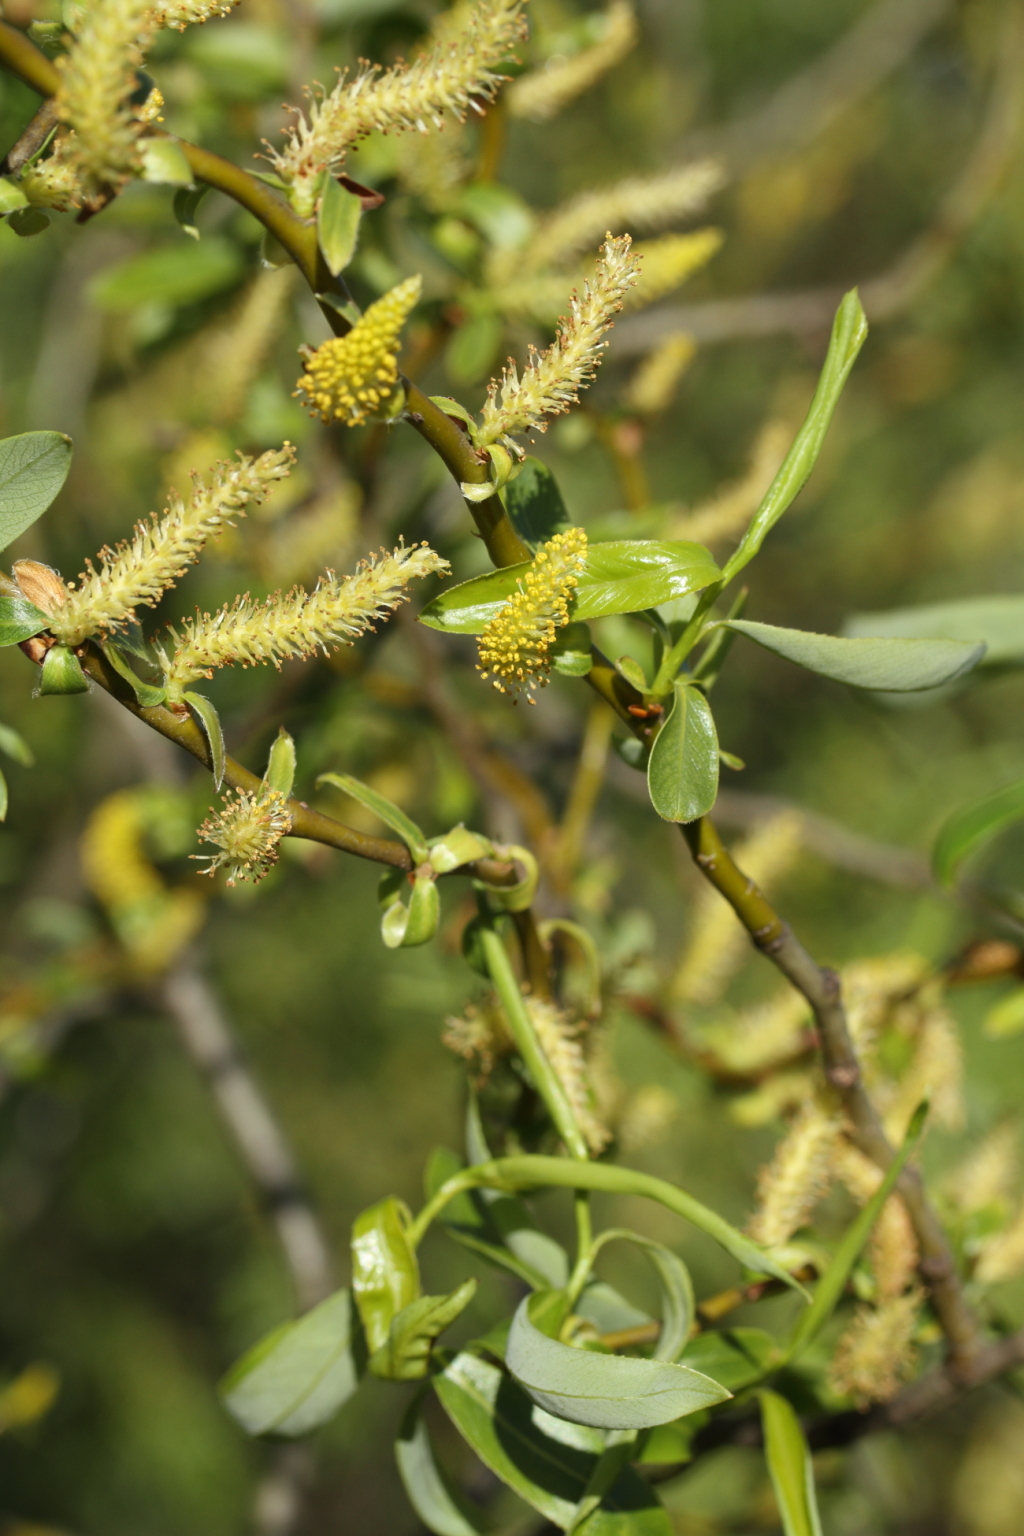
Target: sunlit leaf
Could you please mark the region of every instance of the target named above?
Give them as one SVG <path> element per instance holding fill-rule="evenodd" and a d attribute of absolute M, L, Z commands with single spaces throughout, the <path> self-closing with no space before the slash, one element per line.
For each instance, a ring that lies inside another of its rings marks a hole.
<path fill-rule="evenodd" d="M 720 757 L 715 723 L 707 698 L 699 688 L 677 681 L 674 686 L 674 700 L 667 718 L 654 743 L 648 762 L 648 788 L 653 806 L 661 817 L 674 823 L 687 823 L 707 814 L 714 805 L 718 790 Z"/>
<path fill-rule="evenodd" d="M 211 767 L 215 789 L 219 790 L 223 782 L 226 766 L 226 752 L 221 722 L 215 706 L 204 696 L 188 690 L 182 696 L 197 719 L 209 746 Z"/>
<path fill-rule="evenodd" d="M 430 855 L 424 832 L 396 804 L 351 775 L 328 772 L 320 775 L 316 781 L 317 787 L 328 784 L 343 791 L 368 809 L 402 838 L 417 864 L 425 863 Z"/>
<path fill-rule="evenodd" d="M 783 628 L 741 619 L 727 621 L 729 627 L 774 653 L 817 674 L 859 688 L 888 692 L 913 692 L 928 689 L 958 678 L 976 666 L 984 654 L 984 644 L 942 639 L 843 638 Z"/>
<path fill-rule="evenodd" d="M 1024 662 L 1024 596 L 991 595 L 872 613 L 855 614 L 844 622 L 843 634 L 853 637 L 883 636 L 909 638 L 941 638 L 973 643 L 984 642 L 987 650 L 979 663 L 979 669 Z"/>
<path fill-rule="evenodd" d="M 461 1498 L 436 1460 L 417 1400 L 410 1405 L 403 1418 L 395 1444 L 397 1466 L 410 1503 L 424 1525 L 437 1536 L 477 1536 L 487 1527 L 479 1512 L 472 1510 L 467 1501 Z"/>
<path fill-rule="evenodd" d="M 226 1408 L 243 1428 L 252 1435 L 272 1433 L 297 1437 L 328 1421 L 356 1389 L 362 1372 L 349 1291 L 341 1289 L 295 1322 L 280 1326 L 247 1352 L 224 1377 L 220 1389 Z"/>
<path fill-rule="evenodd" d="M 818 1512 L 811 1458 L 799 1421 L 790 1403 L 777 1393 L 765 1390 L 759 1393 L 767 1463 L 783 1523 L 785 1536 L 823 1536 Z"/>
<path fill-rule="evenodd" d="M 407 1238 L 407 1209 L 395 1197 L 388 1197 L 361 1213 L 353 1223 L 351 1245 L 352 1267 L 352 1289 L 362 1322 L 370 1352 L 374 1353 L 388 1342 L 392 1320 L 420 1295 L 419 1271 L 415 1253 Z"/>
<path fill-rule="evenodd" d="M 63 433 L 37 430 L 0 440 L 0 549 L 4 549 L 29 528 L 49 507 L 65 483 L 71 465 L 72 440 Z M 0 644 L 13 643 L 1 639 Z"/>
<path fill-rule="evenodd" d="M 373 1374 L 385 1379 L 407 1381 L 422 1379 L 428 1372 L 431 1350 L 435 1341 L 462 1313 L 475 1295 L 477 1280 L 470 1278 L 448 1295 L 418 1297 L 395 1315 L 391 1321 L 387 1341 L 370 1357 L 369 1366 Z"/>
<path fill-rule="evenodd" d="M 362 204 L 360 198 L 342 187 L 335 177 L 329 174 L 323 180 L 317 219 L 318 242 L 329 270 L 335 277 L 348 266 L 355 252 L 362 213 Z"/>
<path fill-rule="evenodd" d="M 26 599 L 0 592 L 0 647 L 14 645 L 39 633 L 49 624 L 48 616 Z"/>
<path fill-rule="evenodd" d="M 268 787 L 286 799 L 291 796 L 296 770 L 296 750 L 294 740 L 282 725 L 270 751 L 264 780 Z"/>

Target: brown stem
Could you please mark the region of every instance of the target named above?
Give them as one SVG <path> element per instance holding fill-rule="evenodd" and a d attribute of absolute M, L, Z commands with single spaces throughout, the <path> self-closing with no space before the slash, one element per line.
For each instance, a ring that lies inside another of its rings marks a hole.
<path fill-rule="evenodd" d="M 57 122 L 56 108 L 52 98 L 46 98 L 25 129 L 0 163 L 0 174 L 7 176 L 17 174 L 42 148 Z"/>
<path fill-rule="evenodd" d="M 859 1064 L 849 1032 L 838 975 L 830 969 L 818 965 L 755 884 L 735 864 L 710 820 L 706 817 L 680 828 L 698 868 L 733 908 L 754 943 L 808 1001 L 815 1015 L 826 1078 L 836 1091 L 848 1117 L 855 1142 L 879 1167 L 886 1169 L 895 1155 L 874 1105 L 862 1083 Z M 908 1209 L 920 1249 L 920 1269 L 949 1348 L 949 1369 L 956 1375 L 968 1371 L 981 1346 L 977 1321 L 966 1301 L 947 1237 L 926 1195 L 916 1169 L 906 1169 L 897 1185 Z"/>

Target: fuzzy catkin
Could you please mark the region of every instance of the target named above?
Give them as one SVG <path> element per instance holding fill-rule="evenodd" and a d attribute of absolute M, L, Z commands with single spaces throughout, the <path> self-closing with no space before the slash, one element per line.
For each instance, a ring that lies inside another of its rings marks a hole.
<path fill-rule="evenodd" d="M 422 280 L 419 275 L 406 279 L 372 305 L 347 334 L 327 340 L 308 357 L 296 391 L 311 414 L 328 423 L 338 421 L 352 427 L 388 408 L 398 383 L 397 354 L 402 327 L 421 294 Z"/>
<path fill-rule="evenodd" d="M 758 1208 L 748 1225 L 751 1237 L 768 1247 L 780 1246 L 805 1224 L 815 1205 L 828 1188 L 833 1157 L 841 1128 L 838 1117 L 812 1099 L 801 1108 L 775 1152 L 770 1163 L 761 1169 L 758 1180 Z"/>
<path fill-rule="evenodd" d="M 203 24 L 212 19 L 227 16 L 237 7 L 239 0 L 166 0 L 154 7 L 149 14 L 149 23 L 154 29 L 170 29 L 182 32 L 190 25 Z"/>
<path fill-rule="evenodd" d="M 65 644 L 76 645 L 90 635 L 108 633 L 133 618 L 137 604 L 153 605 L 199 555 L 209 537 L 241 516 L 248 504 L 262 499 L 276 482 L 290 473 L 295 451 L 286 443 L 281 449 L 268 451 L 255 460 L 241 453 L 235 462 L 218 465 L 205 482 L 197 478 L 188 504 L 176 496 L 162 517 L 137 524 L 132 541 L 100 551 L 98 569 L 90 563 L 51 623 L 52 632 Z"/>
<path fill-rule="evenodd" d="M 492 380 L 475 437 L 477 447 L 486 447 L 511 434 L 546 429 L 544 417 L 564 413 L 578 400 L 579 390 L 593 379 L 607 344 L 603 338 L 621 307 L 626 293 L 638 277 L 638 263 L 632 253 L 629 235 L 605 240 L 593 277 L 583 284 L 582 295 L 572 293 L 569 316 L 560 322 L 554 343 L 542 353 L 533 352 L 521 375 L 510 360 L 499 383 Z"/>
<path fill-rule="evenodd" d="M 480 635 L 478 669 L 485 680 L 491 678 L 495 688 L 514 697 L 524 691 L 532 704 L 531 691 L 546 684 L 550 669 L 550 650 L 558 629 L 568 622 L 568 604 L 586 561 L 587 539 L 584 529 L 574 527 L 554 536 L 538 552 L 518 588 Z"/>
<path fill-rule="evenodd" d="M 255 794 L 240 790 L 225 798 L 224 804 L 203 822 L 199 829 L 200 838 L 215 845 L 219 850 L 216 854 L 191 856 L 208 860 L 207 874 L 212 877 L 219 868 L 226 868 L 228 887 L 240 880 L 258 883 L 277 862 L 280 844 L 291 828 L 292 818 L 282 794 L 263 786 Z"/>
<path fill-rule="evenodd" d="M 541 122 L 554 117 L 571 101 L 586 91 L 626 56 L 635 45 L 638 34 L 636 15 L 630 0 L 613 0 L 603 18 L 603 34 L 598 40 L 571 57 L 557 56 L 539 68 L 514 80 L 505 94 L 511 116 Z"/>
<path fill-rule="evenodd" d="M 554 1004 L 535 997 L 526 997 L 524 1001 L 542 1050 L 559 1081 L 571 1108 L 577 1125 L 591 1153 L 596 1156 L 611 1140 L 611 1133 L 598 1116 L 594 1107 L 594 1096 L 582 1040 L 582 1029 Z"/>
<path fill-rule="evenodd" d="M 881 1297 L 898 1296 L 909 1286 L 919 1261 L 918 1244 L 904 1203 L 898 1195 L 892 1195 L 885 1203 L 872 1231 L 868 1246 L 868 1261 Z M 864 1205 L 873 1197 L 882 1179 L 881 1169 L 856 1148 L 845 1140 L 836 1148 L 835 1173 L 858 1204 Z"/>
<path fill-rule="evenodd" d="M 138 170 L 141 163 L 139 142 L 145 117 L 129 100 L 137 85 L 136 74 L 148 41 L 149 7 L 147 0 L 94 0 L 83 16 L 77 35 L 66 54 L 55 61 L 61 78 L 55 101 L 59 119 L 75 131 L 64 143 L 63 152 L 67 162 L 81 179 L 86 199 L 96 199 L 109 187 L 118 187 Z"/>
<path fill-rule="evenodd" d="M 312 214 L 319 172 L 340 163 L 349 147 L 372 131 L 428 131 L 428 125 L 440 129 L 447 112 L 461 119 L 480 101 L 491 100 L 505 77 L 498 69 L 525 32 L 521 0 L 478 0 L 459 29 L 446 30 L 420 58 L 382 71 L 379 66 L 365 67 L 351 80 L 343 76 L 330 94 L 314 94 L 306 115 L 289 130 L 284 147 L 272 155 L 276 172 L 291 186 L 293 202 L 302 215 Z"/>
<path fill-rule="evenodd" d="M 829 1383 L 833 1391 L 842 1396 L 852 1396 L 859 1407 L 890 1400 L 912 1371 L 915 1355 L 913 1339 L 918 1315 L 924 1299 L 921 1290 L 914 1288 L 903 1295 L 885 1299 L 878 1307 L 861 1306 L 837 1345 L 829 1371 Z"/>
<path fill-rule="evenodd" d="M 634 248 L 634 254 L 641 263 L 638 280 L 625 298 L 623 307 L 628 310 L 635 310 L 656 302 L 674 291 L 713 257 L 722 246 L 723 236 L 721 230 L 709 228 L 685 234 L 669 234 L 655 240 L 639 243 Z"/>
<path fill-rule="evenodd" d="M 404 601 L 409 581 L 449 569 L 447 563 L 427 546 L 400 547 L 363 561 L 355 574 L 341 579 L 328 572 L 311 593 L 297 587 L 287 594 L 277 593 L 258 603 L 245 594 L 213 615 L 204 614 L 185 621 L 179 632 L 170 627 L 168 633 L 174 649 L 164 673 L 172 695 L 178 695 L 195 679 L 225 665 L 275 664 L 353 641 Z"/>

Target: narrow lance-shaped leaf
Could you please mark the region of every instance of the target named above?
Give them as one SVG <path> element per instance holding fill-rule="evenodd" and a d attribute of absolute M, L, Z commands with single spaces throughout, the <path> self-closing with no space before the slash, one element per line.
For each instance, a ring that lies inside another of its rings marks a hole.
<path fill-rule="evenodd" d="M 70 468 L 73 442 L 66 435 L 51 431 L 36 431 L 0 440 L 0 549 L 4 549 L 37 520 L 47 509 L 63 486 Z"/>
<path fill-rule="evenodd" d="M 648 764 L 648 787 L 653 807 L 662 818 L 674 823 L 688 823 L 711 811 L 717 796 L 719 776 L 719 749 L 714 720 L 708 700 L 700 689 L 677 680 L 674 686 L 674 700 L 670 712 L 653 745 Z"/>
<path fill-rule="evenodd" d="M 656 1360 L 675 1361 L 681 1355 L 688 1341 L 695 1314 L 694 1292 L 689 1272 L 681 1258 L 665 1246 L 627 1229 L 605 1229 L 598 1240 L 601 1247 L 610 1241 L 625 1241 L 639 1248 L 649 1260 L 657 1274 L 662 1295 L 662 1309 L 661 1330 L 653 1356 Z"/>
<path fill-rule="evenodd" d="M 361 199 L 341 186 L 335 178 L 329 174 L 324 178 L 317 218 L 318 242 L 329 270 L 335 277 L 348 266 L 356 249 L 362 211 Z"/>
<path fill-rule="evenodd" d="M 111 643 L 101 643 L 102 652 L 114 671 L 127 682 L 134 692 L 137 701 L 143 708 L 154 707 L 163 703 L 167 695 L 167 688 L 150 685 L 138 678 L 122 654 L 119 648 Z"/>
<path fill-rule="evenodd" d="M 435 1341 L 462 1313 L 474 1296 L 477 1286 L 476 1278 L 470 1278 L 448 1295 L 419 1297 L 401 1310 L 391 1321 L 388 1339 L 370 1359 L 369 1366 L 372 1373 L 383 1379 L 407 1381 L 422 1379 L 428 1372 L 432 1347 Z"/>
<path fill-rule="evenodd" d="M 497 1238 L 519 1263 L 541 1277 L 541 1284 L 559 1289 L 567 1285 L 569 1274 L 569 1257 L 564 1247 L 540 1228 L 525 1203 L 516 1196 L 497 1190 L 480 1189 L 477 1193 L 489 1226 Z M 491 1153 L 486 1140 L 476 1093 L 471 1091 L 468 1098 L 465 1125 L 466 1152 L 471 1165 L 479 1165 L 491 1161 Z"/>
<path fill-rule="evenodd" d="M 270 751 L 264 779 L 267 786 L 287 800 L 291 795 L 294 783 L 297 763 L 295 741 L 282 725 Z"/>
<path fill-rule="evenodd" d="M 548 1337 L 531 1321 L 529 1296 L 520 1303 L 512 1322 L 505 1356 L 508 1369 L 540 1407 L 551 1413 L 577 1423 L 604 1429 L 641 1429 L 668 1422 L 727 1399 L 731 1394 L 717 1382 L 687 1367 L 665 1361 L 610 1355 L 573 1347 Z"/>
<path fill-rule="evenodd" d="M 1018 780 L 976 802 L 963 807 L 952 814 L 942 828 L 933 848 L 932 863 L 936 879 L 943 885 L 951 885 L 965 859 L 1005 828 L 1024 818 L 1024 780 Z"/>
<path fill-rule="evenodd" d="M 785 1536 L 823 1536 L 818 1512 L 811 1457 L 798 1419 L 790 1403 L 777 1393 L 765 1390 L 759 1393 L 767 1463 L 783 1523 Z"/>
<path fill-rule="evenodd" d="M 728 582 L 756 555 L 769 531 L 789 507 L 807 480 L 817 459 L 839 398 L 867 333 L 867 321 L 857 293 L 854 289 L 844 297 L 835 316 L 828 353 L 809 412 L 793 444 L 739 545 L 727 563 L 723 575 Z"/>
<path fill-rule="evenodd" d="M 1024 662 L 1024 597 L 1017 595 L 992 595 L 850 616 L 843 625 L 843 634 L 853 637 L 886 636 L 908 638 L 941 638 L 975 643 L 984 642 L 987 649 L 978 667 L 987 668 Z"/>
<path fill-rule="evenodd" d="M 271 1433 L 292 1436 L 303 1434 L 330 1420 L 359 1384 L 363 1353 L 355 1326 L 349 1291 L 339 1290 L 295 1322 L 279 1326 L 243 1355 L 225 1376 L 219 1389 L 226 1407 L 239 1424 L 251 1435 Z"/>
<path fill-rule="evenodd" d="M 408 1408 L 401 1423 L 395 1445 L 396 1463 L 408 1498 L 415 1512 L 426 1527 L 437 1536 L 477 1536 L 487 1528 L 482 1516 L 464 1501 L 437 1462 L 417 1399 Z"/>
<path fill-rule="evenodd" d="M 0 723 L 0 750 L 13 761 L 24 767 L 32 767 L 35 762 L 34 754 L 26 741 L 20 734 L 10 726 Z"/>
<path fill-rule="evenodd" d="M 0 770 L 0 822 L 6 821 L 9 803 L 8 788 L 6 778 Z"/>
<path fill-rule="evenodd" d="M 194 692 L 188 691 L 183 694 L 184 701 L 188 704 L 197 719 L 209 746 L 211 767 L 215 789 L 219 790 L 223 782 L 226 765 L 226 753 L 222 727 L 218 713 L 213 703 L 204 696 Z"/>
<path fill-rule="evenodd" d="M 902 1171 L 921 1137 L 927 1116 L 928 1103 L 921 1103 L 912 1117 L 905 1138 L 876 1191 L 847 1230 L 814 1293 L 810 1307 L 802 1314 L 795 1328 L 786 1352 L 786 1360 L 792 1360 L 817 1336 L 836 1308 L 855 1264 L 868 1239 L 886 1201 L 892 1192 Z"/>
<path fill-rule="evenodd" d="M 984 654 L 984 644 L 942 639 L 843 638 L 784 628 L 736 618 L 727 622 L 729 627 L 768 650 L 819 675 L 859 688 L 898 693 L 926 690 L 962 676 L 976 666 Z"/>
<path fill-rule="evenodd" d="M 425 863 L 429 856 L 427 841 L 420 827 L 415 823 L 394 803 L 351 775 L 328 772 L 319 776 L 316 781 L 317 787 L 328 784 L 343 791 L 368 809 L 402 838 L 417 864 Z"/>

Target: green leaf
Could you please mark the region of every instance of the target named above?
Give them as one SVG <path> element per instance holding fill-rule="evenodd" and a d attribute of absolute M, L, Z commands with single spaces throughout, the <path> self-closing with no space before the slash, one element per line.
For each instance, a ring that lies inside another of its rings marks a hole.
<path fill-rule="evenodd" d="M 65 435 L 51 430 L 26 433 L 0 440 L 0 549 L 6 548 L 47 510 L 65 483 L 71 465 L 72 441 Z M 0 640 L 4 645 L 13 642 Z"/>
<path fill-rule="evenodd" d="M 445 1411 L 474 1452 L 494 1474 L 540 1514 L 565 1531 L 571 1523 L 606 1443 L 601 1432 L 561 1422 L 535 1406 L 521 1388 L 496 1365 L 464 1351 L 434 1381 L 435 1389 Z M 671 1536 L 672 1526 L 655 1493 L 631 1468 L 622 1471 L 587 1523 L 586 1536 Z"/>
<path fill-rule="evenodd" d="M 699 545 L 684 541 L 622 540 L 591 544 L 569 611 L 570 620 L 579 621 L 617 614 L 639 612 L 711 585 L 722 576 L 708 551 Z M 531 564 L 524 562 L 477 576 L 439 594 L 420 612 L 420 622 L 448 633 L 480 633 L 514 593 Z"/>
<path fill-rule="evenodd" d="M 507 485 L 504 498 L 509 516 L 518 533 L 533 550 L 570 527 L 572 523 L 556 480 L 549 467 L 535 457 L 527 456 L 518 476 Z"/>
<path fill-rule="evenodd" d="M 915 692 L 957 679 L 977 665 L 984 653 L 984 644 L 942 639 L 844 638 L 788 629 L 741 619 L 725 621 L 730 627 L 770 651 L 817 674 L 855 687 L 888 692 Z"/>
<path fill-rule="evenodd" d="M 30 238 L 43 232 L 50 226 L 51 218 L 39 208 L 30 206 L 15 209 L 8 217 L 9 228 L 21 238 Z"/>
<path fill-rule="evenodd" d="M 653 1266 L 658 1277 L 663 1300 L 660 1335 L 654 1353 L 654 1360 L 675 1362 L 682 1353 L 688 1341 L 695 1313 L 694 1293 L 689 1272 L 683 1261 L 670 1249 L 628 1229 L 606 1229 L 600 1236 L 597 1246 L 603 1247 L 608 1241 L 625 1241 L 641 1249 Z"/>
<path fill-rule="evenodd" d="M 0 723 L 0 750 L 9 758 L 24 767 L 33 767 L 35 762 L 34 754 L 28 744 L 18 732 L 8 725 Z"/>
<path fill-rule="evenodd" d="M 192 170 L 188 159 L 177 140 L 171 137 L 148 137 L 142 140 L 142 179 L 148 182 L 171 185 L 190 190 L 195 186 Z"/>
<path fill-rule="evenodd" d="M 816 1287 L 811 1304 L 799 1319 L 786 1350 L 786 1360 L 792 1360 L 809 1345 L 822 1329 L 836 1308 L 855 1264 L 870 1235 L 876 1221 L 909 1158 L 920 1140 L 927 1116 L 927 1103 L 922 1103 L 914 1113 L 902 1144 L 873 1196 L 864 1206 L 845 1233 L 824 1275 Z"/>
<path fill-rule="evenodd" d="M 201 237 L 197 223 L 198 208 L 210 189 L 208 184 L 204 183 L 191 188 L 181 188 L 175 193 L 172 204 L 174 217 L 185 234 L 198 241 Z"/>
<path fill-rule="evenodd" d="M 388 1342 L 392 1319 L 419 1296 L 420 1285 L 417 1259 L 406 1235 L 408 1211 L 395 1197 L 389 1197 L 368 1209 L 355 1219 L 352 1230 L 352 1287 L 370 1352 L 374 1353 Z"/>
<path fill-rule="evenodd" d="M 400 1426 L 395 1446 L 396 1462 L 406 1493 L 415 1512 L 426 1527 L 437 1536 L 477 1536 L 487 1528 L 482 1516 L 463 1500 L 435 1459 L 428 1433 L 422 1419 L 419 1400 L 415 1400 L 407 1409 Z"/>
<path fill-rule="evenodd" d="M 328 1421 L 358 1387 L 361 1368 L 349 1291 L 340 1289 L 297 1321 L 277 1328 L 247 1352 L 225 1376 L 219 1388 L 227 1410 L 249 1434 L 301 1435 Z"/>
<path fill-rule="evenodd" d="M 944 824 L 933 847 L 932 866 L 936 879 L 944 886 L 952 885 L 963 862 L 998 833 L 1024 817 L 1024 779 L 1016 781 L 985 797 L 954 812 Z"/>
<path fill-rule="evenodd" d="M 28 206 L 28 200 L 26 194 L 18 184 L 8 178 L 0 178 L 0 217 Z"/>
<path fill-rule="evenodd" d="M 797 1416 L 789 1402 L 777 1393 L 765 1390 L 759 1393 L 767 1463 L 782 1519 L 785 1536 L 823 1536 L 817 1505 L 811 1457 Z"/>
<path fill-rule="evenodd" d="M 493 845 L 490 840 L 468 829 L 461 823 L 445 834 L 429 840 L 429 862 L 438 875 L 444 874 L 462 866 L 493 854 Z"/>
<path fill-rule="evenodd" d="M 843 298 L 835 317 L 827 356 L 809 412 L 789 452 L 723 573 L 725 581 L 730 581 L 758 552 L 767 534 L 791 504 L 808 479 L 819 454 L 840 395 L 867 334 L 867 322 L 856 289 Z"/>
<path fill-rule="evenodd" d="M 291 796 L 296 770 L 296 752 L 294 740 L 282 725 L 271 748 L 264 780 L 268 787 L 287 800 Z"/>
<path fill-rule="evenodd" d="M 389 873 L 382 877 L 381 886 L 382 894 L 394 890 L 394 897 L 386 902 L 381 924 L 382 941 L 390 950 L 402 947 L 414 947 L 430 941 L 436 933 L 440 916 L 440 903 L 438 890 L 432 873 L 422 874 L 417 873 L 413 881 L 408 907 L 401 900 L 396 887 L 400 880 L 403 889 L 408 882 L 403 872 L 397 871 L 396 876 Z"/>
<path fill-rule="evenodd" d="M 383 1379 L 406 1381 L 421 1379 L 427 1375 L 434 1341 L 466 1308 L 476 1292 L 477 1280 L 470 1278 L 448 1295 L 419 1297 L 403 1308 L 391 1321 L 388 1340 L 369 1359 L 370 1372 Z"/>
<path fill-rule="evenodd" d="M 125 312 L 147 304 L 160 303 L 173 306 L 195 302 L 229 287 L 241 276 L 243 265 L 242 255 L 236 246 L 222 237 L 209 237 L 198 243 L 178 244 L 159 247 L 121 262 L 99 274 L 90 285 L 90 297 L 100 309 L 113 312 Z"/>
<path fill-rule="evenodd" d="M 323 181 L 317 217 L 318 242 L 331 275 L 336 276 L 349 265 L 355 253 L 362 213 L 362 205 L 359 197 L 346 189 L 329 173 Z"/>
<path fill-rule="evenodd" d="M 586 623 L 569 623 L 559 630 L 550 649 L 550 659 L 554 671 L 564 676 L 581 677 L 589 675 L 593 667 L 594 655 L 590 631 Z"/>
<path fill-rule="evenodd" d="M 843 626 L 843 634 L 853 637 L 941 638 L 975 643 L 984 642 L 987 650 L 979 663 L 979 669 L 1024 662 L 1024 597 L 995 595 L 850 616 Z"/>
<path fill-rule="evenodd" d="M 116 673 L 130 685 L 140 706 L 145 708 L 158 706 L 166 700 L 167 694 L 166 688 L 147 684 L 138 678 L 117 647 L 109 642 L 101 643 L 101 650 Z"/>
<path fill-rule="evenodd" d="M 689 1342 L 683 1356 L 683 1362 L 709 1376 L 731 1391 L 736 1392 L 762 1378 L 782 1356 L 774 1337 L 761 1329 L 740 1327 L 726 1330 L 710 1330 L 702 1332 Z"/>
<path fill-rule="evenodd" d="M 494 369 L 505 328 L 503 318 L 493 311 L 485 310 L 471 316 L 452 333 L 445 353 L 444 362 L 445 372 L 450 381 L 456 384 L 469 385 L 485 377 Z"/>
<path fill-rule="evenodd" d="M 189 706 L 197 719 L 209 746 L 214 787 L 218 791 L 223 783 L 226 764 L 226 754 L 222 727 L 218 713 L 212 702 L 200 694 L 191 691 L 183 693 L 183 699 Z"/>
<path fill-rule="evenodd" d="M 89 685 L 78 658 L 69 647 L 54 644 L 46 653 L 43 659 L 37 692 L 41 696 L 55 696 L 80 694 L 88 691 Z"/>
<path fill-rule="evenodd" d="M 640 1429 L 668 1422 L 726 1399 L 732 1395 L 718 1383 L 692 1369 L 663 1360 L 608 1355 L 566 1345 L 543 1334 L 530 1318 L 530 1297 L 521 1302 L 513 1319 L 505 1355 L 508 1369 L 538 1405 L 546 1411 L 570 1421 L 604 1429 Z"/>
<path fill-rule="evenodd" d="M 717 796 L 719 776 L 719 750 L 714 720 L 708 700 L 699 688 L 677 680 L 674 685 L 674 701 L 669 714 L 654 743 L 648 762 L 648 789 L 653 806 L 659 815 L 668 821 L 682 823 L 693 821 L 711 810 Z"/>
<path fill-rule="evenodd" d="M 317 787 L 328 784 L 341 790 L 355 799 L 399 835 L 406 845 L 416 864 L 427 863 L 429 856 L 429 849 L 424 833 L 398 806 L 351 775 L 328 772 L 319 776 L 316 781 Z"/>
<path fill-rule="evenodd" d="M 476 1235 L 507 1249 L 519 1266 L 528 1271 L 527 1283 L 536 1286 L 538 1282 L 528 1276 L 540 1276 L 540 1284 L 559 1290 L 567 1284 L 569 1275 L 569 1257 L 563 1246 L 540 1229 L 526 1205 L 518 1196 L 497 1190 L 482 1189 L 476 1192 L 477 1207 L 482 1213 L 484 1230 Z M 472 1091 L 468 1099 L 465 1130 L 467 1154 L 470 1164 L 476 1166 L 490 1161 L 491 1155 L 483 1129 L 477 1096 Z"/>
<path fill-rule="evenodd" d="M 49 617 L 26 599 L 11 596 L 0 592 L 0 647 L 15 645 L 47 628 Z"/>

